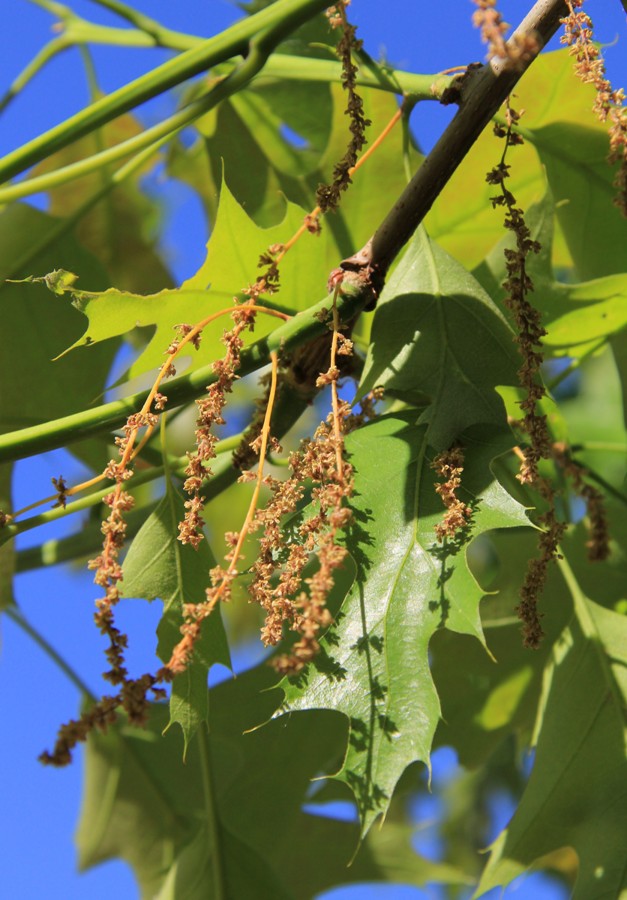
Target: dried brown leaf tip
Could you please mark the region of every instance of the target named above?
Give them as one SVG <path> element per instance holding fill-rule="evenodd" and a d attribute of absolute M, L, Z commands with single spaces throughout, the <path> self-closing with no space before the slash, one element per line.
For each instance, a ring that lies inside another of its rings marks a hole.
<path fill-rule="evenodd" d="M 612 164 L 620 161 L 620 166 L 614 183 L 618 193 L 614 200 L 615 205 L 627 216 L 627 110 L 624 105 L 625 95 L 623 88 L 614 89 L 606 76 L 605 65 L 599 49 L 593 42 L 593 26 L 590 17 L 581 10 L 584 0 L 566 0 L 570 15 L 561 20 L 566 30 L 560 42 L 570 47 L 569 53 L 575 58 L 575 72 L 582 81 L 595 87 L 596 95 L 592 109 L 602 123 L 609 123 L 610 150 L 607 161 Z"/>
<path fill-rule="evenodd" d="M 361 50 L 362 42 L 356 39 L 356 28 L 347 21 L 345 9 L 349 0 L 344 0 L 326 11 L 332 27 L 342 27 L 342 35 L 335 50 L 342 64 L 342 84 L 348 95 L 346 113 L 350 118 L 350 126 L 351 138 L 344 157 L 334 166 L 332 183 L 328 185 L 319 185 L 316 196 L 318 206 L 322 213 L 335 210 L 339 205 L 341 193 L 347 189 L 351 182 L 351 171 L 356 165 L 359 152 L 367 142 L 365 132 L 371 121 L 364 116 L 363 102 L 356 89 L 356 75 L 359 68 L 353 63 L 352 52 Z"/>
<path fill-rule="evenodd" d="M 435 526 L 436 537 L 441 543 L 446 537 L 454 538 L 458 531 L 467 526 L 472 515 L 472 508 L 459 499 L 458 491 L 462 483 L 462 475 L 464 467 L 464 451 L 459 445 L 440 453 L 433 459 L 431 466 L 442 481 L 435 486 L 436 493 L 440 496 L 446 509 L 443 520 Z"/>
<path fill-rule="evenodd" d="M 504 22 L 500 13 L 496 8 L 496 0 L 473 0 L 477 8 L 472 17 L 473 25 L 480 29 L 482 40 L 488 44 L 488 58 L 495 57 L 503 61 L 510 68 L 521 68 L 538 53 L 540 48 L 537 38 L 533 33 L 525 34 L 514 34 L 508 41 L 504 38 L 510 26 Z"/>

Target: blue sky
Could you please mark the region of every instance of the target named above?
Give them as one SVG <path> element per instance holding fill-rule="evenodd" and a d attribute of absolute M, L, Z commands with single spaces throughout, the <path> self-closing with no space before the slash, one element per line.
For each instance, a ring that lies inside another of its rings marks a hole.
<path fill-rule="evenodd" d="M 42 768 L 35 758 L 50 743 L 58 725 L 77 707 L 78 691 L 11 621 L 3 621 L 0 664 L 4 730 L 1 757 L 4 774 L 0 820 L 0 845 L 3 849 L 2 886 L 4 896 L 24 898 L 62 897 L 66 900 L 137 897 L 134 879 L 125 864 L 114 862 L 77 876 L 72 835 L 79 809 L 81 772 L 78 764 L 62 771 Z M 484 49 L 470 23 L 472 7 L 468 0 L 443 0 L 439 3 L 419 3 L 414 0 L 353 0 L 351 15 L 371 56 L 383 55 L 399 67 L 425 73 L 483 58 Z M 92 624 L 93 586 L 88 572 L 53 569 L 18 576 L 16 596 L 24 614 L 97 691 L 102 667 L 102 643 Z M 71 49 L 51 63 L 5 112 L 0 133 L 0 154 L 6 153 L 84 106 L 88 99 L 79 52 Z M 4 0 L 5 26 L 0 34 L 1 92 L 50 37 L 51 15 L 27 0 Z M 177 280 L 188 277 L 203 257 L 206 234 L 198 202 L 180 190 L 167 192 L 165 199 L 168 221 L 163 247 Z M 141 0 L 134 5 L 171 27 L 208 36 L 225 27 L 237 16 L 236 8 L 225 0 Z M 606 47 L 607 70 L 617 85 L 627 83 L 625 15 L 618 0 L 589 0 L 587 6 L 597 26 L 597 37 Z M 114 50 L 98 47 L 93 53 L 101 89 L 109 91 L 161 63 L 168 55 L 162 50 Z M 39 495 L 41 487 L 61 471 L 70 483 L 79 476 L 77 464 L 61 450 L 40 459 L 22 462 L 17 467 L 14 502 L 18 508 Z M 159 604 L 124 603 L 120 617 L 123 628 L 149 638 L 133 640 L 130 658 L 132 669 L 150 670 L 154 665 L 152 636 L 159 616 Z M 438 894 L 400 887 L 329 892 L 327 900 L 347 900 L 358 897 L 382 900 L 413 900 Z M 422 146 L 429 147 L 453 111 L 427 104 L 415 114 L 415 127 Z M 538 875 L 511 889 L 511 897 L 556 900 L 563 895 Z M 92 1 L 69 3 L 83 17 L 106 24 L 121 24 Z M 502 0 L 499 6 L 507 20 L 514 25 L 531 4 L 525 0 Z M 159 98 L 138 111 L 144 122 L 153 123 L 170 107 Z M 21 546 L 63 533 L 59 528 L 24 536 Z M 509 814 L 507 797 L 493 811 L 501 827 Z M 421 848 L 426 853 L 437 853 L 437 835 L 425 836 Z M 443 757 L 441 773 L 450 771 L 451 757 Z M 417 809 L 418 817 L 433 815 L 433 810 Z"/>

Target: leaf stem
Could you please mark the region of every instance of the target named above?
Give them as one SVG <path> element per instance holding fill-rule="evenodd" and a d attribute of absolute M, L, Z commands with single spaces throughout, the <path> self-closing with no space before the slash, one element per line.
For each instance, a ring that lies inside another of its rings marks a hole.
<path fill-rule="evenodd" d="M 218 35 L 205 41 L 110 94 L 4 157 L 0 162 L 0 182 L 5 182 L 91 131 L 144 102 L 234 56 L 248 57 L 253 43 L 268 56 L 272 47 L 267 45 L 269 36 L 275 44 L 292 31 L 326 7 L 328 0 L 277 0 L 277 2 L 238 22 Z"/>
<path fill-rule="evenodd" d="M 18 608 L 13 606 L 8 606 L 2 611 L 31 638 L 90 702 L 96 702 L 95 696 L 76 672 L 59 653 L 25 618 Z"/>
<path fill-rule="evenodd" d="M 62 447 L 90 436 L 122 427 L 130 414 L 141 408 L 149 392 L 145 390 L 121 399 L 35 426 L 0 435 L 0 462 L 24 458 L 51 449 Z M 246 375 L 267 364 L 271 352 L 286 352 L 325 332 L 327 326 L 316 316 L 329 310 L 329 297 L 324 298 L 242 351 L 239 375 Z M 169 409 L 188 402 L 204 393 L 208 384 L 215 382 L 216 377 L 211 364 L 174 379 L 162 387 Z M 363 306 L 370 295 L 344 286 L 342 295 L 338 299 L 338 313 L 342 321 L 349 321 Z"/>
<path fill-rule="evenodd" d="M 205 806 L 207 828 L 212 865 L 211 866 L 213 885 L 213 897 L 217 900 L 227 900 L 227 896 L 219 834 L 219 823 L 217 811 L 211 762 L 210 734 L 208 723 L 202 722 L 199 728 L 199 750 Z"/>

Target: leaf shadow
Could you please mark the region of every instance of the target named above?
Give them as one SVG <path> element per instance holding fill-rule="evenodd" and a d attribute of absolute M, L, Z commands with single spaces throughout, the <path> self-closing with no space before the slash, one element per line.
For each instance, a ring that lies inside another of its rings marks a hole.
<path fill-rule="evenodd" d="M 440 609 L 440 616 L 439 627 L 444 627 L 448 619 L 451 604 L 446 592 L 446 585 L 454 574 L 455 566 L 455 558 L 472 540 L 474 536 L 473 529 L 475 522 L 475 515 L 481 504 L 481 498 L 473 498 L 465 501 L 471 512 L 464 527 L 457 530 L 454 536 L 445 536 L 442 542 L 433 543 L 427 550 L 438 562 L 440 571 L 437 580 L 438 598 L 429 601 L 429 609 L 433 612 Z"/>

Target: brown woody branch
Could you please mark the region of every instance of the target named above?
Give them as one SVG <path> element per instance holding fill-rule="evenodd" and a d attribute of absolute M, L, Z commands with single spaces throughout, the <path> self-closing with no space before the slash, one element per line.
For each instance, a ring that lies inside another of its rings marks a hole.
<path fill-rule="evenodd" d="M 434 147 L 374 234 L 361 250 L 340 263 L 342 269 L 357 273 L 362 281 L 371 285 L 376 295 L 381 291 L 389 266 L 410 238 L 481 133 L 511 92 L 526 70 L 558 29 L 561 18 L 568 14 L 568 8 L 564 0 L 538 0 L 511 37 L 508 43 L 513 45 L 526 35 L 535 36 L 535 48 L 513 68 L 509 60 L 495 57 L 487 65 L 470 67 L 468 71 L 459 81 L 459 110 Z"/>

